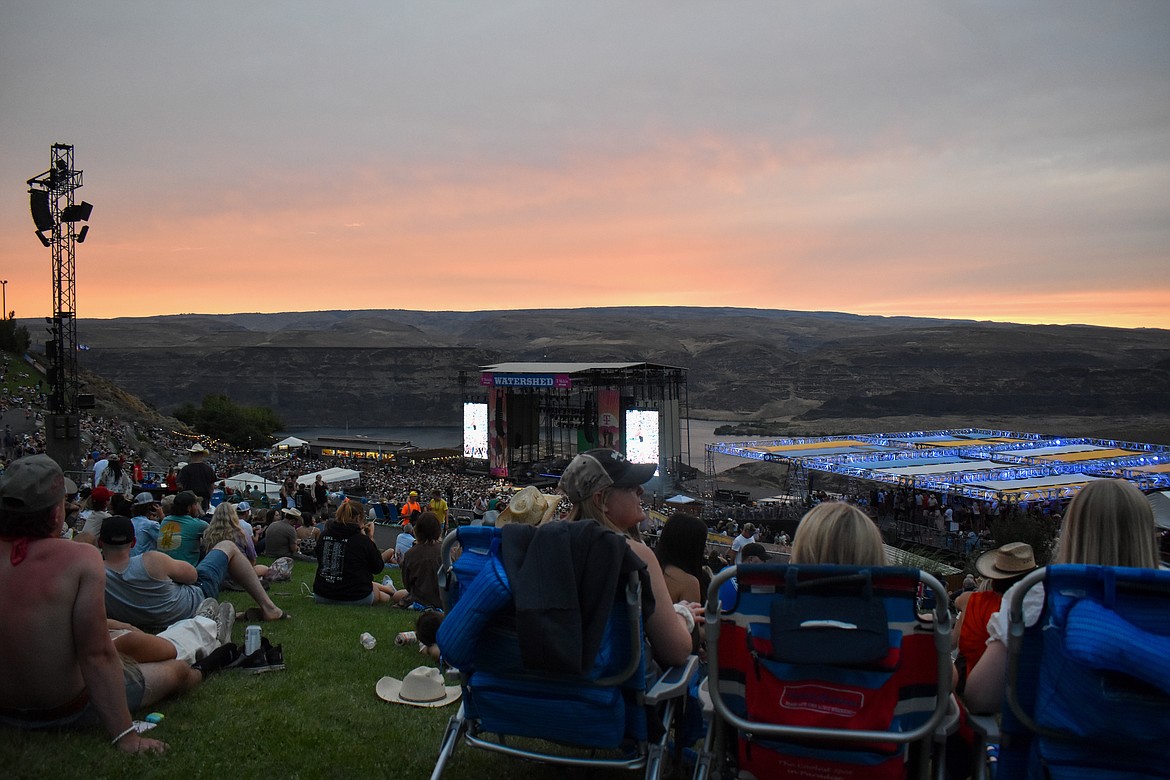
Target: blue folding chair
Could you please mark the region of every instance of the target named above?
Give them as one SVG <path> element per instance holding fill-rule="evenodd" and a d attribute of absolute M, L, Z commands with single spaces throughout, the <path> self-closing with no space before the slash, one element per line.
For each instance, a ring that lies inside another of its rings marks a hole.
<path fill-rule="evenodd" d="M 534 668 L 534 656 L 557 654 L 555 644 L 543 645 L 543 637 L 532 638 L 528 600 L 515 592 L 505 564 L 511 534 L 531 536 L 535 550 L 537 535 L 592 533 L 594 524 L 582 521 L 544 526 L 460 527 L 444 538 L 440 584 L 447 616 L 437 635 L 444 662 L 458 669 L 463 693 L 460 709 L 447 726 L 431 779 L 439 779 L 459 744 L 559 766 L 644 770 L 647 779 L 661 776 L 675 717 L 697 665 L 696 657 L 647 684 L 648 663 L 642 620 L 644 568 L 623 539 L 607 549 L 629 554 L 615 581 L 597 651 L 578 651 L 581 669 L 572 669 L 574 657 L 558 659 L 557 670 Z M 583 571 L 582 562 L 552 557 L 542 564 L 546 570 Z M 578 627 L 554 614 L 551 633 L 572 636 Z M 452 563 L 452 551 L 458 542 L 462 554 Z"/>
<path fill-rule="evenodd" d="M 1008 670 L 996 780 L 1020 778 L 1051 778 L 1055 780 L 1133 780 L 1137 778 L 1170 778 L 1170 761 L 1166 752 L 1170 729 L 1170 571 L 1081 565 L 1053 565 L 1030 574 L 1013 590 L 1009 603 Z M 1046 603 L 1037 623 L 1026 628 L 1022 604 L 1027 591 L 1043 582 Z"/>

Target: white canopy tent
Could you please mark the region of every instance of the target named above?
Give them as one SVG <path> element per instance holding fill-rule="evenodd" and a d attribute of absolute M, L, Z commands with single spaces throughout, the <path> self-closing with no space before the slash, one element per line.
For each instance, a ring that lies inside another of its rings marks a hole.
<path fill-rule="evenodd" d="M 223 480 L 225 486 L 235 491 L 243 491 L 248 485 L 259 489 L 272 499 L 278 497 L 280 492 L 280 483 L 272 481 L 253 473 L 243 472 Z"/>
<path fill-rule="evenodd" d="M 297 477 L 296 483 L 300 484 L 311 485 L 315 483 L 316 476 L 321 475 L 324 482 L 331 486 L 360 482 L 360 472 L 350 469 L 335 467 Z"/>
<path fill-rule="evenodd" d="M 272 449 L 279 449 L 298 448 L 308 443 L 307 441 L 293 436 L 290 436 L 273 445 Z"/>

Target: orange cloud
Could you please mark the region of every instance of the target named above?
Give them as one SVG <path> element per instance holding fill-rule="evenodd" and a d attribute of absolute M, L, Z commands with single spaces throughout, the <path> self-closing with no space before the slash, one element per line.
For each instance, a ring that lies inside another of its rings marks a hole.
<path fill-rule="evenodd" d="M 77 250 L 78 315 L 86 318 L 197 311 L 211 313 L 360 308 L 480 309 L 614 305 L 707 305 L 1042 322 L 1084 322 L 1132 327 L 1170 327 L 1170 284 L 1158 246 L 1120 244 L 1126 237 L 1061 222 L 1062 208 L 1078 214 L 1092 206 L 1064 182 L 1034 184 L 1000 170 L 960 180 L 951 149 L 916 159 L 895 143 L 882 150 L 844 152 L 823 141 L 781 145 L 766 139 L 731 139 L 706 135 L 690 139 L 662 138 L 635 154 L 580 153 L 542 166 L 470 161 L 446 164 L 375 160 L 345 171 L 279 170 L 237 179 L 221 190 L 135 188 L 98 203 L 89 241 Z M 29 232 L 27 239 L 6 234 L 0 241 L 5 256 L 31 259 L 18 273 L 21 317 L 49 312 L 48 257 Z M 1151 269 L 1146 280 L 1114 279 L 1110 259 L 1123 256 L 1134 267 Z M 24 290 L 43 289 L 41 303 Z"/>

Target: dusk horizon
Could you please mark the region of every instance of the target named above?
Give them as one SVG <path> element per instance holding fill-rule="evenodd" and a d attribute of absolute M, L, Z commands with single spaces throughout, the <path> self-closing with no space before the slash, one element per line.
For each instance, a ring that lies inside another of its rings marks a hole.
<path fill-rule="evenodd" d="M 1142 0 L 936 3 L 908 0 L 873 5 L 860 2 L 633 5 L 603 1 L 573 6 L 506 0 L 477 8 L 458 3 L 298 2 L 186 5 L 49 0 L 0 8 L 0 257 L 7 309 L 26 319 L 53 314 L 51 253 L 36 239 L 25 182 L 48 169 L 52 143 L 72 144 L 84 183 L 75 196 L 94 205 L 88 236 L 76 254 L 76 316 L 80 319 L 174 314 L 386 309 L 472 311 L 609 306 L 711 306 L 1018 323 L 1170 328 L 1170 24 L 1170 4 Z"/>

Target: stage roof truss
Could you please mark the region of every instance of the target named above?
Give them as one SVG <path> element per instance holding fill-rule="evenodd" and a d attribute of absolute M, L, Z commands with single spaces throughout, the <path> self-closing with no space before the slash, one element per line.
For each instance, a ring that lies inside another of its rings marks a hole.
<path fill-rule="evenodd" d="M 1170 470 L 1162 470 L 1170 461 L 1170 447 L 1122 440 L 1054 436 L 987 429 L 968 428 L 955 430 L 809 437 L 708 444 L 708 451 L 750 459 L 795 464 L 808 469 L 870 481 L 988 500 L 1010 498 L 1023 501 L 1070 497 L 1091 479 L 1114 477 L 1128 479 L 1144 490 L 1170 487 Z M 1068 475 L 1070 480 L 1054 480 L 1055 484 L 1027 484 L 1031 481 Z M 895 470 L 899 467 L 925 469 L 913 475 Z M 838 454 L 828 453 L 837 446 L 843 450 Z M 1070 455 L 1066 460 L 1059 459 L 1062 453 Z M 1000 483 L 990 488 L 985 483 Z"/>

